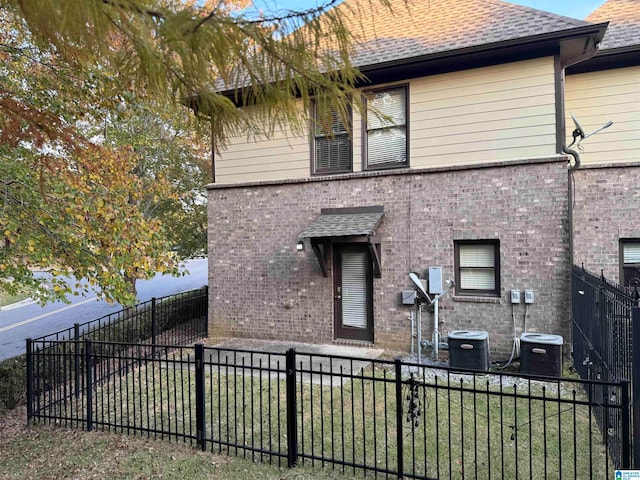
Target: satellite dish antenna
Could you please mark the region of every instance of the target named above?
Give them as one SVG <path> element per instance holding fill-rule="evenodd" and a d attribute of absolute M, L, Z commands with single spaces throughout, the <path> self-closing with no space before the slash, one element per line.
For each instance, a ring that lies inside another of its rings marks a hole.
<path fill-rule="evenodd" d="M 573 141 L 568 148 L 577 143 L 578 147 L 581 148 L 580 143 L 587 138 L 613 125 L 613 121 L 609 121 L 605 124 L 599 128 L 589 134 L 585 134 L 585 132 L 575 116 L 571 112 L 571 116 L 576 128 L 575 129 L 572 134 L 573 136 Z"/>
<path fill-rule="evenodd" d="M 410 273 L 409 276 L 415 285 L 417 289 L 417 293 L 420 300 L 421 301 L 431 304 L 432 300 L 426 292 L 420 279 L 415 273 Z"/>
<path fill-rule="evenodd" d="M 577 136 L 580 136 L 583 140 L 585 137 L 584 129 L 581 126 L 576 117 L 571 112 L 571 116 L 576 128 L 573 133 L 574 138 L 574 142 Z"/>

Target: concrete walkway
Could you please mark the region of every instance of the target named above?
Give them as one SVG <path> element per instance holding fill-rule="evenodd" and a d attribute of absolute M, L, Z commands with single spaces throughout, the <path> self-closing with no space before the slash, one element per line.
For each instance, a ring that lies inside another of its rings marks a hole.
<path fill-rule="evenodd" d="M 336 345 L 321 345 L 291 342 L 269 341 L 250 339 L 233 338 L 217 344 L 206 350 L 207 362 L 214 365 L 221 373 L 259 375 L 267 375 L 285 380 L 285 352 L 292 347 L 296 349 L 296 368 L 299 377 L 305 383 L 310 383 L 336 386 L 350 381 L 352 376 L 360 374 L 361 370 L 371 365 L 371 361 L 379 357 L 385 351 L 381 349 Z"/>

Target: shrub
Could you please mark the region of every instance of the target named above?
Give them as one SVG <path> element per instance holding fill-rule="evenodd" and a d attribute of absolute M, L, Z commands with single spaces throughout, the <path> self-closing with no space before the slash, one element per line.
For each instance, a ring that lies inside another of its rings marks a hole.
<path fill-rule="evenodd" d="M 21 355 L 0 362 L 0 414 L 12 409 L 23 399 L 26 393 L 26 355 Z"/>

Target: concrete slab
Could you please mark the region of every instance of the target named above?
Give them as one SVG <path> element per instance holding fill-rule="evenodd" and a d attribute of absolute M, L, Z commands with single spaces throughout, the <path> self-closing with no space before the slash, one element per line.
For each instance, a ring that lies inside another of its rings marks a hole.
<path fill-rule="evenodd" d="M 296 348 L 296 367 L 298 379 L 305 383 L 309 383 L 335 386 L 349 382 L 355 376 L 360 375 L 361 371 L 371 365 L 371 361 L 379 357 L 385 350 L 379 349 L 337 345 L 326 345 L 233 338 L 209 347 L 205 351 L 206 363 L 212 365 L 221 373 L 257 376 L 261 374 L 285 380 L 285 354 L 288 349 Z"/>

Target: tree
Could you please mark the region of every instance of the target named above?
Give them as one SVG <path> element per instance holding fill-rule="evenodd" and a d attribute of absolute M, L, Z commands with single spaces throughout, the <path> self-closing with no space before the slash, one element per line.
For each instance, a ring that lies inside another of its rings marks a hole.
<path fill-rule="evenodd" d="M 107 124 L 103 130 L 104 144 L 117 148 L 126 145 L 131 147 L 137 161 L 134 171 L 143 184 L 143 191 L 139 205 L 145 218 L 157 218 L 162 222 L 167 238 L 178 258 L 188 258 L 206 253 L 207 240 L 207 212 L 205 186 L 212 178 L 210 154 L 210 143 L 207 135 L 198 131 L 197 126 L 190 122 L 187 109 L 180 105 L 159 105 L 149 102 L 142 103 L 133 99 L 121 107 L 115 115 L 110 115 Z M 159 174 L 168 182 L 172 194 L 158 197 L 153 188 Z"/>
<path fill-rule="evenodd" d="M 4 8 L 0 11 L 1 30 L 0 115 L 0 221 L 4 247 L 0 251 L 0 287 L 11 292 L 24 285 L 36 287 L 41 299 L 63 298 L 75 287 L 79 291 L 94 288 L 107 299 L 127 303 L 134 302 L 134 279 L 149 277 L 158 271 L 178 274 L 177 260 L 171 252 L 162 225 L 157 219 L 146 216 L 139 206 L 144 194 L 160 198 L 172 198 L 171 184 L 160 175 L 151 186 L 136 174 L 137 158 L 130 146 L 123 144 L 111 149 L 86 135 L 88 126 L 93 125 L 105 111 L 113 111 L 123 98 L 107 79 L 109 72 L 100 65 L 82 69 L 61 60 L 55 52 L 40 46 L 11 11 Z M 52 279 L 35 275 L 33 269 L 47 270 Z M 74 277 L 86 279 L 88 283 L 81 285 L 69 280 Z"/>
<path fill-rule="evenodd" d="M 172 229 L 158 221 L 158 212 L 169 218 L 179 215 L 179 206 L 202 210 L 197 195 L 180 198 L 172 186 L 189 178 L 198 162 L 183 162 L 185 154 L 197 159 L 198 151 L 187 152 L 190 135 L 176 127 L 176 105 L 188 104 L 199 119 L 209 122 L 219 148 L 231 135 L 248 131 L 267 134 L 274 128 L 306 129 L 312 99 L 346 117 L 351 102 L 359 103 L 354 84 L 363 76 L 350 63 L 349 52 L 356 37 L 344 17 L 331 10 L 338 0 L 304 11 L 288 11 L 255 17 L 238 10 L 239 3 L 193 0 L 0 0 L 0 58 L 5 62 L 0 68 L 0 197 L 4 198 L 0 221 L 6 246 L 0 253 L 0 288 L 11 289 L 20 283 L 36 285 L 40 282 L 30 273 L 34 267 L 47 268 L 57 279 L 47 295 L 60 297 L 71 289 L 59 275 L 72 273 L 77 277 L 84 277 L 108 299 L 132 302 L 131 282 L 159 271 L 177 272 L 176 261 L 169 248 L 186 216 L 174 220 Z M 145 142 L 145 133 L 154 134 L 161 142 Z"/>

